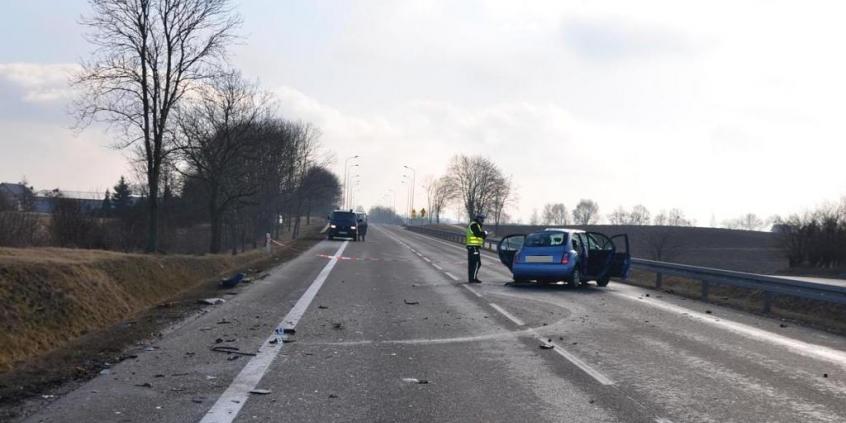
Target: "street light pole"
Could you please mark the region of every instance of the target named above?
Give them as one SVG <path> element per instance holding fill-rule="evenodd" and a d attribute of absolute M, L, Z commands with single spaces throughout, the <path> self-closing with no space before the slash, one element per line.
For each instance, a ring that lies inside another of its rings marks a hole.
<path fill-rule="evenodd" d="M 408 169 L 412 171 L 411 192 L 411 210 L 414 210 L 414 196 L 415 192 L 416 176 L 416 170 L 408 165 L 404 165 L 404 168 Z"/>
<path fill-rule="evenodd" d="M 348 164 L 349 160 L 353 159 L 357 159 L 360 155 L 357 155 L 346 158 L 344 163 L 344 179 L 343 186 L 344 184 L 343 190 L 344 188 L 343 197 L 343 202 L 342 209 L 346 209 L 347 204 L 348 200 Z"/>

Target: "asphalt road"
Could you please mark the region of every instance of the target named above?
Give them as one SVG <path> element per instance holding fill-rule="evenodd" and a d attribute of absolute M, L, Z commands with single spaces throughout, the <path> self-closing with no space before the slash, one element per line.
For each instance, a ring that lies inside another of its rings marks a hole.
<path fill-rule="evenodd" d="M 469 422 L 846 422 L 846 339 L 817 331 L 664 294 L 615 283 L 606 288 L 522 287 L 505 286 L 511 275 L 486 251 L 479 285 L 466 286 L 466 256 L 462 247 L 393 227 L 372 225 L 367 242 L 326 241 L 272 272 L 270 277 L 239 289 L 239 295 L 173 328 L 153 345 L 139 346 L 137 359 L 127 360 L 70 393 L 47 403 L 26 421 L 42 422 L 334 422 L 454 421 Z M 215 346 L 234 347 L 257 356 L 238 356 L 209 350 Z M 294 334 L 274 335 L 276 327 L 296 329 Z"/>

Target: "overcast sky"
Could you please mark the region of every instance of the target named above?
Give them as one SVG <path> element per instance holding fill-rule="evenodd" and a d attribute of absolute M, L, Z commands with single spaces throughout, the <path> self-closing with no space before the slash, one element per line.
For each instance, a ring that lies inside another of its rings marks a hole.
<path fill-rule="evenodd" d="M 764 216 L 799 212 L 846 194 L 846 125 L 846 57 L 843 53 L 845 4 L 837 1 L 434 1 L 316 1 L 242 0 L 236 4 L 244 20 L 242 43 L 232 49 L 232 63 L 278 96 L 280 110 L 286 117 L 312 122 L 322 130 L 322 144 L 335 158 L 334 169 L 342 175 L 344 158 L 359 153 L 360 199 L 365 207 L 383 202 L 389 188 L 397 192 L 397 206 L 404 204 L 403 164 L 417 169 L 416 208 L 426 201 L 420 185 L 427 175 L 441 175 L 453 154 L 483 154 L 497 163 L 513 180 L 520 198 L 511 213 L 524 219 L 548 202 L 563 202 L 571 209 L 581 197 L 597 200 L 604 215 L 619 205 L 643 204 L 653 211 L 679 207 L 702 226 L 751 212 Z M 130 171 L 123 153 L 109 148 L 110 136 L 93 127 L 75 136 L 65 110 L 69 93 L 65 76 L 89 51 L 77 21 L 87 10 L 86 0 L 1 1 L 0 32 L 0 181 L 17 181 L 24 175 L 37 189 L 102 190 Z"/>

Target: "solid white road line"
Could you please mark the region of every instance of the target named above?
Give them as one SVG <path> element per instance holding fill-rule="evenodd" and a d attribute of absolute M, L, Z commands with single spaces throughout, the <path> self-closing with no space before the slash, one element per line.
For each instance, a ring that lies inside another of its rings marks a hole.
<path fill-rule="evenodd" d="M 744 324 L 720 318 L 714 316 L 671 304 L 660 300 L 649 298 L 640 299 L 630 294 L 619 292 L 611 292 L 611 294 L 670 312 L 682 315 L 687 315 L 697 320 L 728 330 L 737 334 L 784 347 L 789 350 L 804 356 L 820 359 L 834 363 L 846 369 L 846 352 L 820 345 L 813 344 L 774 333 Z"/>
<path fill-rule="evenodd" d="M 554 346 L 553 351 L 569 361 L 601 384 L 606 386 L 615 384 L 612 380 L 575 356 L 564 349 L 559 345 L 548 341 L 548 338 L 535 333 L 537 339 L 544 343 Z"/>
<path fill-rule="evenodd" d="M 489 303 L 490 306 L 496 310 L 501 314 L 519 326 L 523 326 L 526 324 L 522 320 L 511 314 L 498 305 L 494 303 Z"/>
<path fill-rule="evenodd" d="M 284 342 L 269 343 L 273 340 L 278 338 L 275 332 L 265 340 L 259 350 L 258 354 L 249 361 L 211 408 L 204 416 L 200 423 L 230 423 L 234 420 L 249 397 L 249 392 L 257 386 L 275 358 L 282 349 Z M 313 300 L 337 262 L 347 245 L 349 241 L 344 241 L 334 255 L 294 306 L 277 326 L 277 329 L 294 328 Z"/>

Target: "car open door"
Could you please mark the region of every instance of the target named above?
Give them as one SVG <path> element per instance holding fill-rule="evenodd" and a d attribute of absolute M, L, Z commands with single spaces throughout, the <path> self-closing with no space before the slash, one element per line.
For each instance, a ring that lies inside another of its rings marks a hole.
<path fill-rule="evenodd" d="M 585 236 L 587 240 L 587 247 L 588 253 L 587 268 L 584 272 L 584 277 L 599 280 L 607 277 L 615 251 L 615 247 L 613 241 L 607 236 L 601 233 L 595 232 L 586 232 Z"/>
<path fill-rule="evenodd" d="M 614 243 L 615 251 L 610 265 L 609 276 L 626 279 L 631 262 L 631 258 L 629 248 L 629 240 L 627 234 L 619 234 L 611 237 L 611 241 Z"/>
<path fill-rule="evenodd" d="M 507 236 L 501 239 L 497 246 L 497 252 L 502 263 L 510 269 L 512 268 L 513 261 L 516 254 L 523 246 L 526 236 L 521 234 Z"/>

